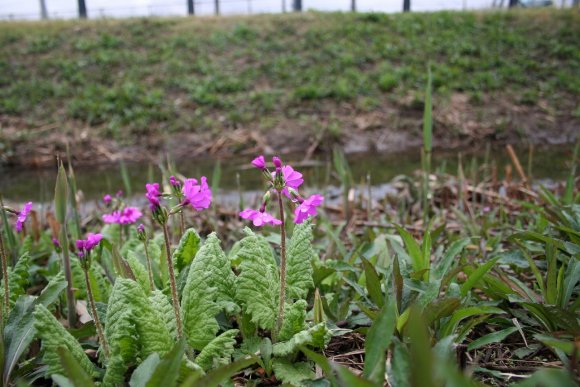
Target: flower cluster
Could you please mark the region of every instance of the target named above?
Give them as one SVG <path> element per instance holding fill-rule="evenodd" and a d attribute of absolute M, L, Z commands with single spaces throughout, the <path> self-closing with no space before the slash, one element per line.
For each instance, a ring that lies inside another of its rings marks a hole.
<path fill-rule="evenodd" d="M 200 211 L 209 208 L 212 198 L 212 193 L 207 183 L 207 180 L 205 176 L 202 176 L 199 185 L 197 180 L 193 178 L 185 179 L 182 190 L 183 200 L 182 205 L 190 204 L 195 210 Z"/>
<path fill-rule="evenodd" d="M 297 225 L 303 222 L 309 217 L 317 215 L 317 209 L 322 203 L 324 199 L 321 195 L 315 194 L 305 199 L 299 194 L 297 190 L 304 182 L 303 175 L 299 172 L 289 165 L 283 165 L 279 157 L 273 157 L 272 161 L 276 170 L 271 172 L 267 169 L 264 156 L 260 155 L 253 160 L 252 164 L 263 172 L 270 185 L 259 210 L 249 209 L 245 209 L 239 213 L 240 217 L 251 220 L 255 226 L 272 225 L 282 225 L 282 220 L 276 218 L 272 215 L 266 212 L 266 207 L 270 199 L 270 193 L 272 190 L 289 198 L 296 206 L 294 213 L 294 221 Z"/>
<path fill-rule="evenodd" d="M 154 212 L 159 209 L 160 206 L 160 202 L 159 198 L 161 194 L 159 190 L 159 184 L 157 183 L 150 183 L 146 184 L 146 195 L 145 195 L 149 202 L 149 206 L 152 211 Z"/>
<path fill-rule="evenodd" d="M 28 215 L 30 212 L 32 208 L 32 202 L 27 202 L 17 216 L 17 219 L 15 227 L 17 232 L 21 232 Z"/>
<path fill-rule="evenodd" d="M 114 211 L 110 214 L 106 214 L 102 217 L 104 222 L 107 223 L 128 224 L 132 224 L 136 222 L 142 216 L 142 212 L 138 208 L 134 207 L 127 207 L 121 210 Z"/>
<path fill-rule="evenodd" d="M 199 181 L 194 178 L 186 178 L 183 182 L 179 180 L 174 176 L 171 176 L 169 180 L 171 187 L 171 193 L 160 193 L 159 183 L 150 183 L 146 184 L 146 196 L 149 202 L 149 206 L 153 214 L 155 219 L 162 223 L 166 221 L 168 215 L 181 211 L 186 205 L 191 205 L 197 212 L 210 207 L 212 199 L 212 192 L 208 185 L 206 177 L 202 176 Z M 160 198 L 163 196 L 172 196 L 177 199 L 179 204 L 171 210 L 169 214 L 161 207 Z"/>
<path fill-rule="evenodd" d="M 99 244 L 103 237 L 101 234 L 97 233 L 96 234 L 92 233 L 88 233 L 86 240 L 76 240 L 76 246 L 78 250 L 78 256 L 82 258 L 88 256 L 91 250 Z"/>

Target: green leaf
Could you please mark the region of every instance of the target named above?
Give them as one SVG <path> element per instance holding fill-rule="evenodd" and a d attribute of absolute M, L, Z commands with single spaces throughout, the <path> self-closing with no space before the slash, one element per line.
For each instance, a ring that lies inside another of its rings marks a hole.
<path fill-rule="evenodd" d="M 500 308 L 489 306 L 475 306 L 473 307 L 468 307 L 460 309 L 455 312 L 447 323 L 442 330 L 440 337 L 445 337 L 453 334 L 459 322 L 466 318 L 479 315 L 490 314 L 502 314 L 506 312 Z"/>
<path fill-rule="evenodd" d="M 144 358 L 155 351 L 162 355 L 170 351 L 172 347 L 172 340 L 166 325 L 158 311 L 153 309 L 152 305 L 142 289 L 135 281 L 118 277 L 113 288 L 107 310 L 107 324 L 105 330 L 105 334 L 111 348 L 111 355 L 114 355 L 115 342 L 123 337 L 128 333 L 129 325 L 133 325 L 138 338 L 140 356 Z M 124 344 L 120 343 L 120 350 Z"/>
<path fill-rule="evenodd" d="M 401 236 L 405 244 L 413 269 L 417 272 L 424 269 L 423 264 L 423 259 L 421 249 L 419 245 L 413 236 L 403 228 L 395 224 L 395 227 Z"/>
<path fill-rule="evenodd" d="M 568 264 L 563 283 L 563 292 L 560 305 L 563 309 L 567 306 L 571 298 L 577 283 L 580 281 L 580 261 L 576 259 L 571 259 Z"/>
<path fill-rule="evenodd" d="M 505 329 L 495 332 L 488 334 L 477 339 L 470 343 L 467 348 L 469 352 L 486 345 L 503 341 L 504 339 L 512 333 L 517 331 L 519 329 L 516 327 L 510 327 Z"/>
<path fill-rule="evenodd" d="M 234 351 L 234 346 L 236 342 L 235 338 L 239 331 L 236 329 L 232 329 L 222 333 L 213 340 L 207 345 L 203 349 L 197 357 L 195 362 L 206 371 L 210 369 L 229 364 L 231 361 L 231 356 Z"/>
<path fill-rule="evenodd" d="M 383 298 L 383 294 L 381 288 L 381 282 L 379 277 L 373 265 L 365 258 L 361 257 L 361 260 L 363 264 L 365 273 L 366 287 L 368 291 L 370 299 L 380 308 L 382 308 L 384 303 Z"/>
<path fill-rule="evenodd" d="M 63 369 L 65 370 L 65 374 L 72 383 L 76 386 L 85 386 L 90 387 L 95 385 L 92 378 L 81 366 L 77 361 L 63 346 L 57 349 Z"/>
<path fill-rule="evenodd" d="M 341 387 L 377 387 L 374 383 L 363 379 L 355 375 L 347 368 L 336 364 L 328 360 L 326 357 L 304 347 L 300 347 L 300 350 L 310 359 L 320 366 L 327 378 L 331 381 L 331 385 Z"/>
<path fill-rule="evenodd" d="M 368 332 L 365 342 L 365 360 L 363 373 L 364 377 L 379 385 L 383 384 L 385 376 L 385 362 L 386 350 L 390 345 L 392 337 L 396 324 L 397 313 L 395 300 L 391 299 L 389 303 L 382 308 Z"/>
<path fill-rule="evenodd" d="M 499 260 L 499 256 L 495 258 L 490 260 L 484 264 L 480 266 L 475 270 L 471 273 L 470 273 L 468 278 L 465 282 L 461 287 L 461 294 L 464 298 L 467 294 L 477 283 L 495 264 Z"/>
<path fill-rule="evenodd" d="M 33 312 L 36 305 L 42 305 L 47 307 L 56 301 L 61 293 L 66 287 L 67 283 L 62 272 L 59 272 L 56 276 L 51 279 L 39 297 L 34 300 L 30 297 L 20 297 L 11 312 L 4 330 L 4 361 L 3 384 L 8 386 L 11 374 L 23 352 L 27 349 L 36 334 L 34 326 Z"/>
<path fill-rule="evenodd" d="M 449 297 L 450 298 L 439 299 L 427 305 L 425 309 L 424 314 L 426 321 L 427 326 L 432 324 L 432 323 L 450 315 L 455 311 L 461 306 L 461 301 L 459 298 Z"/>
<path fill-rule="evenodd" d="M 280 342 L 273 345 L 273 352 L 275 356 L 285 356 L 296 352 L 302 346 L 309 346 L 317 348 L 323 348 L 328 342 L 330 340 L 331 334 L 327 328 L 325 322 L 316 325 L 306 330 L 300 332 L 295 335 L 289 340 L 284 342 Z"/>
<path fill-rule="evenodd" d="M 130 250 L 126 255 L 128 264 L 135 277 L 136 282 L 139 284 L 147 296 L 151 291 L 151 287 L 147 270 L 143 264 L 139 260 L 135 252 Z"/>
<path fill-rule="evenodd" d="M 54 203 L 55 207 L 55 216 L 58 221 L 61 225 L 66 223 L 66 218 L 67 209 L 68 193 L 68 184 L 65 170 L 63 166 L 62 162 L 59 162 L 58 172 L 56 181 L 55 192 L 55 199 Z"/>
<path fill-rule="evenodd" d="M 276 379 L 288 384 L 299 387 L 304 385 L 301 381 L 314 379 L 315 375 L 310 364 L 306 362 L 296 362 L 294 363 L 286 359 L 280 359 L 276 358 L 273 363 L 273 369 L 276 376 Z"/>
<path fill-rule="evenodd" d="M 466 238 L 455 241 L 451 244 L 446 251 L 441 260 L 435 265 L 431 272 L 433 279 L 443 279 L 451 267 L 457 255 L 471 242 L 471 238 Z"/>
<path fill-rule="evenodd" d="M 408 351 L 404 347 L 402 343 L 398 339 L 394 338 L 393 342 L 392 361 L 389 376 L 389 380 L 393 379 L 394 385 L 402 387 L 406 387 L 410 386 L 410 380 L 409 376 L 411 368 L 410 360 Z"/>
<path fill-rule="evenodd" d="M 539 334 L 535 334 L 534 336 L 536 340 L 540 341 L 550 348 L 554 349 L 558 349 L 567 355 L 572 356 L 575 349 L 576 353 L 576 359 L 580 354 L 580 349 L 575 345 L 573 340 L 563 340 L 552 336 Z"/>
<path fill-rule="evenodd" d="M 153 309 L 157 311 L 161 318 L 164 322 L 172 338 L 177 339 L 177 329 L 174 310 L 171 304 L 170 298 L 161 291 L 156 289 L 151 294 L 149 297 L 150 302 L 151 302 Z"/>
<path fill-rule="evenodd" d="M 218 287 L 218 278 L 221 274 L 220 270 L 212 260 L 216 257 L 213 244 L 210 239 L 202 248 L 191 265 L 183 292 L 181 306 L 181 315 L 183 320 L 184 332 L 190 345 L 197 350 L 203 349 L 215 336 L 219 329 L 215 316 L 220 312 L 220 307 L 216 302 Z M 229 263 L 226 258 L 227 266 L 227 270 L 229 270 Z M 210 286 L 213 284 L 217 286 Z"/>
<path fill-rule="evenodd" d="M 222 381 L 228 379 L 239 371 L 260 361 L 260 359 L 254 355 L 248 355 L 227 365 L 218 368 L 210 372 L 206 375 L 200 378 L 198 374 L 191 375 L 180 387 L 216 387 L 222 383 Z"/>
<path fill-rule="evenodd" d="M 306 316 L 306 310 L 308 303 L 304 300 L 298 300 L 293 304 L 286 304 L 285 309 L 284 320 L 277 338 L 280 341 L 285 341 L 291 339 L 293 336 L 306 328 L 305 320 Z"/>
<path fill-rule="evenodd" d="M 161 359 L 150 378 L 146 383 L 145 386 L 150 387 L 155 387 L 163 385 L 165 387 L 173 387 L 177 385 L 177 380 L 179 376 L 179 371 L 184 357 L 185 345 L 185 340 L 181 339 L 175 345 L 172 350 Z"/>
<path fill-rule="evenodd" d="M 61 363 L 58 351 L 61 347 L 65 348 L 84 371 L 92 377 L 96 377 L 98 373 L 95 367 L 89 359 L 80 345 L 72 335 L 66 331 L 66 330 L 44 305 L 38 304 L 34 310 L 34 325 L 39 337 L 42 341 L 42 347 L 44 354 L 43 359 L 43 363 L 47 365 L 46 375 L 60 374 L 64 375 L 65 371 Z"/>
<path fill-rule="evenodd" d="M 238 255 L 241 260 L 239 267 L 240 273 L 236 280 L 236 299 L 242 306 L 245 313 L 251 315 L 252 321 L 264 329 L 273 329 L 277 317 L 279 290 L 280 285 L 278 271 L 270 246 L 264 239 L 255 235 L 250 229 L 245 229 L 247 236 L 243 239 Z"/>
<path fill-rule="evenodd" d="M 311 261 L 316 255 L 312 247 L 312 227 L 309 221 L 295 226 L 292 237 L 288 245 L 287 250 L 286 281 L 286 297 L 290 299 L 303 299 L 307 296 L 309 289 L 313 288 L 313 270 Z"/>
<path fill-rule="evenodd" d="M 426 325 L 422 316 L 418 309 L 414 307 L 411 310 L 407 327 L 407 331 L 411 341 L 410 350 L 411 373 L 410 377 L 412 386 L 416 387 L 433 385 L 433 373 L 434 369 L 430 343 Z"/>
<path fill-rule="evenodd" d="M 521 382 L 513 385 L 519 387 L 530 387 L 547 386 L 570 387 L 577 387 L 577 383 L 568 371 L 563 369 L 541 369 L 533 374 L 531 377 Z"/>
<path fill-rule="evenodd" d="M 147 383 L 151 378 L 157 367 L 161 361 L 158 353 L 152 353 L 138 366 L 132 374 L 129 383 L 129 387 L 145 387 Z"/>
<path fill-rule="evenodd" d="M 201 243 L 201 239 L 198 233 L 192 228 L 187 229 L 181 238 L 179 244 L 174 252 L 173 251 L 172 260 L 173 264 L 177 272 L 180 272 L 183 268 L 191 263 L 196 255 L 200 247 Z"/>

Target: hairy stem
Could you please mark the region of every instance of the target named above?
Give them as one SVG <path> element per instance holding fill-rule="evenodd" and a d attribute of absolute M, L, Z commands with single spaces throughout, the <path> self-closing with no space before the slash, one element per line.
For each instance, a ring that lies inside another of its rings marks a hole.
<path fill-rule="evenodd" d="M 62 247 L 63 263 L 66 281 L 67 281 L 66 295 L 67 301 L 67 318 L 70 329 L 76 325 L 76 312 L 73 285 L 72 275 L 69 252 L 68 247 L 68 238 L 66 226 L 66 222 L 61 225 L 60 238 L 60 243 Z"/>
<path fill-rule="evenodd" d="M 155 290 L 155 286 L 153 277 L 152 270 L 151 262 L 148 250 L 147 242 L 144 239 L 143 243 L 146 257 L 148 274 L 149 278 L 150 286 L 152 291 Z"/>
<path fill-rule="evenodd" d="M 4 284 L 5 306 L 4 310 L 5 310 L 7 315 L 9 313 L 10 303 L 10 291 L 9 287 L 8 278 L 7 259 L 3 241 L 1 234 L 0 236 L 0 253 L 2 264 L 2 273 L 4 280 Z"/>
<path fill-rule="evenodd" d="M 278 196 L 279 214 L 281 222 L 280 229 L 281 240 L 280 279 L 279 307 L 279 310 L 276 324 L 275 337 L 280 332 L 284 318 L 285 299 L 286 281 L 286 241 L 285 224 L 284 211 L 282 199 L 282 193 L 278 191 Z"/>
<path fill-rule="evenodd" d="M 83 270 L 84 272 L 87 290 L 87 294 L 96 328 L 100 343 L 101 343 L 106 358 L 109 358 L 109 353 L 110 355 L 108 344 L 106 340 L 100 320 L 98 316 L 94 299 L 91 285 L 88 272 L 88 269 L 84 268 Z"/>
<path fill-rule="evenodd" d="M 183 209 L 179 212 L 180 216 L 180 235 L 183 235 L 185 230 L 185 223 Z"/>
<path fill-rule="evenodd" d="M 173 309 L 175 314 L 178 334 L 178 339 L 182 337 L 182 324 L 180 316 L 180 306 L 177 291 L 174 271 L 172 262 L 171 258 L 170 245 L 169 233 L 168 231 L 167 222 L 162 224 L 164 234 L 166 250 L 167 261 L 171 288 Z"/>

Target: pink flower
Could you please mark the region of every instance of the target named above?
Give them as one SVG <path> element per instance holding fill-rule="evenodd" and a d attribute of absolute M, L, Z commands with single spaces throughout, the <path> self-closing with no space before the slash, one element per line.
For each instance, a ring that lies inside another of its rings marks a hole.
<path fill-rule="evenodd" d="M 251 163 L 257 168 L 261 170 L 264 170 L 265 168 L 265 159 L 263 155 L 259 155 L 261 156 L 256 157 Z"/>
<path fill-rule="evenodd" d="M 295 217 L 294 221 L 296 224 L 300 224 L 310 216 L 316 216 L 317 212 L 316 207 L 320 206 L 324 199 L 322 195 L 314 194 L 300 203 L 295 210 Z"/>
<path fill-rule="evenodd" d="M 159 196 L 162 194 L 159 191 L 159 183 L 155 183 L 151 184 L 149 182 L 146 186 L 147 193 L 145 195 L 149 201 L 150 205 L 149 205 L 152 211 L 156 211 L 160 206 Z"/>
<path fill-rule="evenodd" d="M 91 250 L 98 245 L 103 238 L 102 234 L 96 233 L 88 233 L 85 247 L 87 250 Z"/>
<path fill-rule="evenodd" d="M 112 200 L 112 198 L 110 194 L 106 194 L 103 198 L 103 202 L 106 204 L 110 204 L 110 203 Z"/>
<path fill-rule="evenodd" d="M 97 233 L 96 234 L 92 233 L 87 233 L 87 240 L 77 240 L 76 243 L 77 248 L 79 251 L 79 257 L 84 257 L 95 247 L 99 244 L 103 237 L 101 234 Z"/>
<path fill-rule="evenodd" d="M 103 215 L 103 221 L 106 223 L 131 224 L 134 223 L 142 216 L 142 212 L 138 208 L 134 207 L 127 207 L 120 211 L 115 211 L 112 213 Z"/>
<path fill-rule="evenodd" d="M 270 214 L 266 212 L 257 211 L 252 209 L 245 209 L 239 213 L 240 217 L 245 219 L 252 220 L 254 225 L 258 227 L 268 224 L 275 226 L 276 225 L 281 225 L 282 223 L 280 220 L 275 218 Z"/>
<path fill-rule="evenodd" d="M 26 220 L 28 215 L 31 210 L 32 206 L 32 202 L 29 202 L 24 205 L 23 209 L 19 212 L 16 223 L 15 227 L 17 232 L 21 232 L 22 230 L 23 225 Z"/>
<path fill-rule="evenodd" d="M 273 162 L 276 168 L 277 169 L 282 167 L 282 163 L 280 158 L 276 156 L 275 155 L 272 159 Z"/>
<path fill-rule="evenodd" d="M 287 165 L 283 167 L 282 166 L 282 171 L 285 182 L 286 182 L 286 186 L 288 186 L 297 190 L 299 186 L 303 184 L 304 180 L 302 177 L 303 175 L 300 173 L 294 170 L 291 166 Z"/>
<path fill-rule="evenodd" d="M 182 204 L 191 204 L 194 209 L 198 211 L 208 208 L 210 206 L 212 198 L 212 193 L 207 183 L 207 180 L 205 176 L 201 176 L 201 184 L 198 184 L 197 180 L 192 178 L 190 179 L 185 179 L 183 187 L 182 192 L 185 198 Z"/>
<path fill-rule="evenodd" d="M 289 165 L 284 165 L 281 169 L 285 184 L 286 187 L 290 187 L 294 189 L 298 189 L 302 185 L 304 181 L 302 173 L 295 170 Z M 281 191 L 289 198 L 291 198 L 287 188 L 285 188 Z M 272 176 L 273 180 L 276 174 L 273 171 Z"/>
<path fill-rule="evenodd" d="M 122 224 L 132 224 L 136 222 L 142 215 L 142 213 L 138 208 L 134 207 L 127 207 L 121 211 L 120 222 Z"/>
<path fill-rule="evenodd" d="M 104 214 L 102 217 L 103 221 L 106 223 L 120 223 L 120 212 L 118 211 L 113 211 L 113 213 L 109 214 Z"/>

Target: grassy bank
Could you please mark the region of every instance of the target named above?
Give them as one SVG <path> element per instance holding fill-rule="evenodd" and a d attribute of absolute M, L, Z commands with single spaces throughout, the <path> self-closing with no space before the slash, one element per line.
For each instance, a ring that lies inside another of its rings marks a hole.
<path fill-rule="evenodd" d="M 580 85 L 580 11 L 542 11 L 526 12 L 399 14 L 338 14 L 268 15 L 248 17 L 104 20 L 98 21 L 10 22 L 0 23 L 0 151 L 5 162 L 26 163 L 41 148 L 49 155 L 68 139 L 86 147 L 86 157 L 94 157 L 93 144 L 101 142 L 113 153 L 125 144 L 137 144 L 136 154 L 145 149 L 158 151 L 169 133 L 187 150 L 222 136 L 222 146 L 230 151 L 254 145 L 263 148 L 262 138 L 276 146 L 307 140 L 315 147 L 346 138 L 346 133 L 358 133 L 372 142 L 384 132 L 393 133 L 400 143 L 409 143 L 419 134 L 427 63 L 432 65 L 435 96 L 435 134 L 448 145 L 449 139 L 512 140 L 522 135 L 560 135 L 578 126 Z M 217 150 L 205 148 L 199 152 Z"/>

